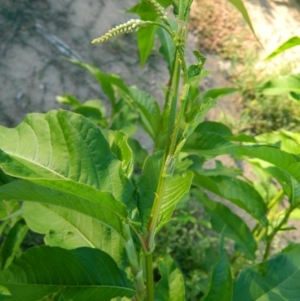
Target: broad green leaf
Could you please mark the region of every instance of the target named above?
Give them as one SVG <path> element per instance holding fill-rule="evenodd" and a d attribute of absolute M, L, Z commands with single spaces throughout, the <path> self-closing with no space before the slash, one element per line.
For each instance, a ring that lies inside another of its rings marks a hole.
<path fill-rule="evenodd" d="M 108 144 L 99 128 L 82 116 L 68 111 L 58 110 L 60 111 L 51 111 L 46 114 L 29 114 L 26 118 L 18 127 L 11 129 L 0 127 L 0 167 L 8 174 L 15 177 L 26 179 L 45 186 L 67 192 L 72 192 L 77 195 L 86 195 L 85 190 L 99 190 L 111 192 L 118 201 L 128 203 L 132 194 L 132 185 L 122 171 L 121 163 L 110 150 Z"/>
<path fill-rule="evenodd" d="M 7 269 L 0 272 L 0 285 L 5 287 L 9 291 L 11 295 L 0 295 L 0 300 L 17 301 L 36 301 L 46 296 L 57 292 L 61 293 L 63 299 L 77 301 L 87 300 L 91 301 L 95 300 L 108 301 L 117 296 L 123 296 L 132 297 L 134 292 L 124 272 L 119 269 L 113 259 L 106 253 L 96 249 L 86 248 L 80 248 L 73 250 L 66 250 L 54 247 L 43 246 L 30 249 L 19 258 Z"/>
<path fill-rule="evenodd" d="M 275 51 L 273 51 L 270 55 L 265 58 L 265 60 L 269 60 L 275 57 L 281 53 L 289 49 L 300 45 L 300 37 L 299 37 L 296 36 L 289 39 L 278 47 Z"/>
<path fill-rule="evenodd" d="M 165 224 L 171 219 L 173 212 L 177 204 L 182 198 L 185 194 L 189 192 L 193 177 L 193 174 L 190 170 L 185 173 L 181 174 L 175 174 L 171 177 L 167 179 L 166 187 L 164 192 L 163 199 L 159 216 L 159 223 L 157 229 L 158 232 L 163 226 Z"/>
<path fill-rule="evenodd" d="M 158 27 L 157 32 L 156 32 L 161 43 L 161 48 L 160 46 L 159 51 L 162 55 L 167 63 L 168 68 L 170 75 L 172 71 L 175 54 L 176 48 L 173 40 L 169 33 L 164 30 L 165 29 L 159 28 Z"/>
<path fill-rule="evenodd" d="M 109 134 L 110 146 L 111 150 L 122 163 L 122 168 L 127 177 L 130 177 L 133 171 L 133 155 L 131 150 L 128 144 L 127 137 L 125 134 L 119 131 L 115 132 L 110 131 Z"/>
<path fill-rule="evenodd" d="M 57 101 L 62 104 L 64 105 L 68 105 L 73 107 L 80 106 L 81 104 L 81 102 L 72 95 L 68 94 L 63 94 L 65 95 L 57 96 L 56 97 Z"/>
<path fill-rule="evenodd" d="M 269 81 L 261 86 L 257 87 L 257 90 L 262 93 L 266 95 L 280 95 L 286 93 L 293 92 L 299 94 L 300 92 L 300 74 L 288 74 L 290 75 L 282 76 L 280 77 Z"/>
<path fill-rule="evenodd" d="M 226 227 L 225 235 L 229 237 L 234 240 L 239 251 L 243 252 L 249 259 L 254 260 L 255 258 L 255 252 L 257 248 L 256 242 L 250 230 L 246 224 L 242 219 L 232 212 L 224 205 L 220 203 L 211 200 L 207 198 L 205 194 L 197 190 L 193 190 L 193 193 L 197 198 L 205 207 L 206 211 L 209 213 L 212 218 L 211 223 L 215 231 L 221 233 L 224 227 Z"/>
<path fill-rule="evenodd" d="M 271 301 L 298 301 L 300 294 L 300 284 L 299 280 L 300 274 L 300 249 L 298 244 L 295 249 L 289 252 L 285 252 L 274 257 L 267 261 L 254 266 L 241 272 L 237 280 L 234 284 L 233 297 L 233 301 Z"/>
<path fill-rule="evenodd" d="M 77 60 L 71 59 L 69 59 L 69 61 L 90 72 L 92 76 L 96 79 L 102 88 L 103 91 L 113 103 L 116 99 L 115 89 L 117 88 L 121 91 L 128 93 L 128 89 L 126 85 L 122 79 L 118 76 L 114 74 L 106 74 L 96 67 L 82 62 Z"/>
<path fill-rule="evenodd" d="M 19 248 L 21 244 L 27 233 L 28 229 L 27 225 L 25 224 L 23 220 L 19 220 L 10 230 L 4 240 L 1 246 L 0 255 L 0 269 L 4 269 L 8 267 L 11 263 L 19 250 Z"/>
<path fill-rule="evenodd" d="M 159 129 L 160 111 L 159 106 L 156 100 L 144 91 L 140 90 L 135 87 L 130 87 L 130 94 L 134 104 L 137 108 L 137 110 L 140 116 L 140 123 L 143 128 L 149 135 L 153 140 L 157 136 Z"/>
<path fill-rule="evenodd" d="M 195 131 L 187 141 L 183 148 L 184 151 L 198 153 L 202 156 L 207 156 L 212 157 L 225 154 L 229 154 L 237 157 L 246 156 L 257 158 L 273 164 L 278 167 L 287 172 L 299 182 L 300 182 L 300 157 L 283 151 L 273 147 L 254 145 L 237 145 L 232 143 L 223 136 L 213 132 Z"/>
<path fill-rule="evenodd" d="M 199 186 L 216 194 L 228 200 L 243 209 L 259 221 L 264 225 L 267 225 L 267 220 L 265 216 L 267 209 L 263 199 L 260 195 L 251 185 L 246 182 L 239 179 L 227 176 L 222 175 L 216 176 L 206 176 L 204 172 L 200 173 L 195 171 L 194 176 L 193 184 Z"/>
<path fill-rule="evenodd" d="M 157 0 L 158 3 L 162 5 L 162 6 L 166 8 L 172 4 L 172 0 Z"/>
<path fill-rule="evenodd" d="M 19 180 L 0 187 L 0 197 L 6 199 L 17 200 L 21 199 L 27 201 L 35 202 L 47 205 L 54 205 L 59 206 L 79 212 L 89 216 L 97 220 L 108 227 L 117 231 L 120 235 L 124 236 L 122 223 L 127 217 L 127 211 L 125 206 L 114 198 L 111 193 L 99 191 L 94 189 L 87 189 L 83 190 L 77 189 L 68 192 L 68 187 L 61 189 L 62 191 L 45 187 L 23 180 Z"/>
<path fill-rule="evenodd" d="M 185 301 L 185 289 L 183 275 L 177 267 L 170 255 L 165 254 L 162 259 L 159 263 L 158 267 L 161 275 L 161 280 L 156 284 L 155 293 L 155 301 Z"/>
<path fill-rule="evenodd" d="M 237 9 L 242 15 L 244 19 L 250 28 L 252 32 L 256 38 L 258 40 L 256 36 L 255 32 L 250 19 L 246 8 L 242 0 L 226 0 L 229 2 L 234 5 Z"/>
<path fill-rule="evenodd" d="M 203 299 L 203 301 L 214 301 L 218 300 L 227 301 L 232 301 L 232 289 L 233 283 L 231 273 L 230 265 L 227 258 L 226 253 L 223 248 L 224 248 L 224 230 L 221 238 L 219 252 L 219 262 L 213 266 L 211 278 L 210 286 L 209 290 L 207 294 Z"/>
<path fill-rule="evenodd" d="M 202 101 L 208 98 L 216 99 L 222 97 L 223 97 L 236 92 L 239 91 L 235 88 L 230 88 L 224 87 L 226 88 L 221 88 L 213 89 L 205 91 L 205 92 L 202 97 Z"/>
<path fill-rule="evenodd" d="M 73 249 L 81 247 L 88 247 L 100 249 L 108 254 L 119 264 L 121 260 L 123 248 L 123 242 L 118 233 L 110 229 L 94 218 L 70 209 L 64 207 L 31 202 L 24 202 L 22 208 L 24 218 L 29 228 L 35 232 L 42 234 L 45 234 L 44 240 L 46 244 L 53 247 L 55 246 L 67 249 Z"/>

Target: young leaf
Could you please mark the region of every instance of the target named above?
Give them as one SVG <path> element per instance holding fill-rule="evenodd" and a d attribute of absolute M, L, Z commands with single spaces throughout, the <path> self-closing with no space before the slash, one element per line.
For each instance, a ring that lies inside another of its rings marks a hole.
<path fill-rule="evenodd" d="M 87 189 L 107 191 L 111 192 L 116 199 L 125 203 L 129 202 L 132 194 L 132 188 L 131 184 L 122 171 L 121 163 L 110 150 L 107 142 L 101 132 L 99 128 L 82 116 L 71 112 L 59 110 L 60 111 L 51 111 L 46 114 L 29 114 L 26 118 L 18 127 L 11 129 L 0 127 L 0 167 L 9 175 L 29 180 L 54 189 L 62 189 L 67 192 L 72 191 L 76 193 L 76 189 L 83 193 Z"/>
<path fill-rule="evenodd" d="M 299 37 L 296 36 L 289 39 L 281 45 L 274 51 L 268 56 L 264 59 L 266 60 L 269 60 L 275 57 L 281 53 L 289 49 L 300 45 L 300 37 Z"/>
<path fill-rule="evenodd" d="M 128 89 L 127 86 L 122 79 L 118 76 L 114 74 L 106 74 L 96 67 L 77 60 L 71 59 L 69 61 L 90 72 L 92 76 L 96 79 L 102 88 L 103 92 L 107 95 L 109 99 L 113 102 L 116 100 L 115 89 L 116 88 L 117 88 L 121 91 L 128 93 Z"/>
<path fill-rule="evenodd" d="M 56 96 L 57 101 L 62 104 L 64 105 L 73 106 L 71 107 L 76 107 L 81 105 L 81 102 L 72 95 L 68 94 L 64 94 L 66 95 Z"/>
<path fill-rule="evenodd" d="M 158 26 L 147 26 L 149 27 L 140 28 L 137 33 L 137 39 L 140 57 L 140 65 L 143 66 L 146 62 L 153 47 L 155 38 L 155 34 Z M 143 1 L 130 9 L 126 12 L 132 13 L 136 13 L 140 16 L 141 20 L 159 22 L 160 20 L 157 14 L 152 5 L 151 5 L 145 1 Z"/>
<path fill-rule="evenodd" d="M 233 4 L 242 15 L 244 19 L 250 28 L 252 32 L 256 38 L 258 40 L 256 36 L 255 32 L 250 19 L 246 8 L 245 7 L 242 0 L 226 0 L 229 2 Z"/>
<path fill-rule="evenodd" d="M 138 206 L 142 221 L 142 228 L 144 231 L 149 220 L 157 189 L 159 180 L 163 155 L 163 151 L 160 151 L 153 154 L 146 159 L 142 175 L 138 187 L 139 198 L 138 202 Z M 161 208 L 159 215 L 159 219 L 158 230 L 166 223 L 170 220 L 174 209 L 179 200 L 188 192 L 190 187 L 193 176 L 192 172 L 189 171 L 183 174 L 176 174 L 171 177 L 167 178 Z"/>
<path fill-rule="evenodd" d="M 144 164 L 143 171 L 142 175 L 138 184 L 138 207 L 142 221 L 142 229 L 145 230 L 150 216 L 152 207 L 154 200 L 160 174 L 161 166 L 163 162 L 163 155 L 165 154 L 161 151 L 153 154 L 147 157 Z"/>
<path fill-rule="evenodd" d="M 21 244 L 27 233 L 28 229 L 27 225 L 25 224 L 23 220 L 19 220 L 10 230 L 7 235 L 2 244 L 0 252 L 0 269 L 4 269 L 8 267 L 11 263 L 19 250 L 19 248 Z"/>
<path fill-rule="evenodd" d="M 19 301 L 19 300 L 28 301 L 35 301 L 54 293 L 60 292 L 62 297 L 67 300 L 80 301 L 84 300 L 95 301 L 101 300 L 108 301 L 115 297 L 122 296 L 132 297 L 134 292 L 124 272 L 119 269 L 113 259 L 106 253 L 96 249 L 84 248 L 80 248 L 73 250 L 67 250 L 45 246 L 30 249 L 19 258 L 7 269 L 0 272 L 0 285 L 4 287 L 9 291 L 10 295 L 0 294 L 0 300 Z"/>
<path fill-rule="evenodd" d="M 159 269 L 161 276 L 161 280 L 157 283 L 155 291 L 155 301 L 185 301 L 185 291 L 184 280 L 182 274 L 169 254 L 165 254 L 159 264 Z"/>
<path fill-rule="evenodd" d="M 137 110 L 140 116 L 140 123 L 143 128 L 149 135 L 153 139 L 156 137 L 159 129 L 160 110 L 157 101 L 144 91 L 140 90 L 135 87 L 130 87 L 130 94 L 135 106 L 137 107 Z"/>
<path fill-rule="evenodd" d="M 157 228 L 158 232 L 163 226 L 165 224 L 171 219 L 173 212 L 177 204 L 182 198 L 190 189 L 191 183 L 193 178 L 193 174 L 190 170 L 185 173 L 181 174 L 175 174 L 171 177 L 167 179 L 166 188 L 163 197 L 161 208 L 159 215 L 159 222 Z"/>
<path fill-rule="evenodd" d="M 76 187 L 72 191 L 70 186 L 60 188 L 63 191 L 56 190 L 38 185 L 24 180 L 19 180 L 0 187 L 0 198 L 12 200 L 17 200 L 21 199 L 25 201 L 37 202 L 42 204 L 59 206 L 79 212 L 89 216 L 97 220 L 108 227 L 118 232 L 121 236 L 124 235 L 122 222 L 127 218 L 127 211 L 125 205 L 115 199 L 111 193 L 99 191 L 92 189 L 84 189 Z M 63 185 L 58 181 L 52 186 L 58 187 L 58 185 Z M 49 182 L 45 181 L 41 183 L 46 184 Z"/>
<path fill-rule="evenodd" d="M 226 88 L 221 88 L 213 89 L 205 91 L 202 97 L 202 101 L 203 101 L 209 98 L 215 99 L 226 96 L 230 94 L 234 93 L 238 91 L 236 88 L 232 88 L 224 87 Z"/>
<path fill-rule="evenodd" d="M 249 228 L 242 219 L 232 212 L 225 206 L 220 203 L 215 202 L 207 198 L 205 194 L 197 190 L 193 190 L 193 193 L 197 198 L 205 207 L 205 208 L 212 218 L 211 223 L 215 231 L 221 233 L 225 225 L 226 227 L 225 236 L 229 237 L 234 240 L 239 250 L 245 254 L 249 259 L 254 260 L 255 258 L 255 252 L 257 248 L 256 242 Z"/>
<path fill-rule="evenodd" d="M 168 69 L 170 74 L 171 74 L 175 55 L 176 48 L 174 44 L 174 42 L 172 38 L 164 29 L 158 27 L 157 32 L 156 32 L 161 43 L 161 48 L 160 46 L 159 51 L 162 55 L 167 63 Z M 174 22 L 170 23 L 173 24 L 173 23 Z"/>
<path fill-rule="evenodd" d="M 35 232 L 42 234 L 45 234 L 44 240 L 46 244 L 53 247 L 55 246 L 67 249 L 73 249 L 81 247 L 89 247 L 99 249 L 107 253 L 119 264 L 121 263 L 123 248 L 123 243 L 122 239 L 118 233 L 112 230 L 96 219 L 73 210 L 59 206 L 30 202 L 24 202 L 22 208 L 24 218 L 29 228 Z"/>
<path fill-rule="evenodd" d="M 263 199 L 260 195 L 251 185 L 246 182 L 239 179 L 226 176 L 206 176 L 205 172 L 201 174 L 197 172 L 194 172 L 194 178 L 193 183 L 198 186 L 202 187 L 230 201 L 236 205 L 243 209 L 263 224 L 263 225 L 267 225 L 267 220 L 265 216 L 267 209 Z"/>
<path fill-rule="evenodd" d="M 300 274 L 300 249 L 298 244 L 297 246 L 288 253 L 288 250 L 266 261 L 242 271 L 234 285 L 233 294 L 233 301 L 266 301 L 270 300 L 283 301 L 287 301 L 298 300 L 300 295 L 300 284 L 299 280 Z"/>
<path fill-rule="evenodd" d="M 133 155 L 131 150 L 128 144 L 127 137 L 125 134 L 119 131 L 115 132 L 109 131 L 109 138 L 111 146 L 110 145 L 111 150 L 122 163 L 122 168 L 127 177 L 130 177 L 133 171 Z"/>
<path fill-rule="evenodd" d="M 300 74 L 288 74 L 290 75 L 282 76 L 280 77 L 269 81 L 261 86 L 257 87 L 257 91 L 258 91 L 266 95 L 280 95 L 286 93 L 292 92 L 300 94 Z"/>
<path fill-rule="evenodd" d="M 203 299 L 203 301 L 214 301 L 218 300 L 227 301 L 232 301 L 232 279 L 230 265 L 227 259 L 226 254 L 224 250 L 224 232 L 223 232 L 220 243 L 219 256 L 220 257 L 219 262 L 215 265 L 213 267 L 210 286 L 209 290 L 207 294 Z"/>

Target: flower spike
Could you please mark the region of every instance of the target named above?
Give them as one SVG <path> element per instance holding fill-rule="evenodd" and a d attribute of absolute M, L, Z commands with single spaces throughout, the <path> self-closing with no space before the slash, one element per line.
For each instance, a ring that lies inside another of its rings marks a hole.
<path fill-rule="evenodd" d="M 136 31 L 141 27 L 148 25 L 151 23 L 151 22 L 139 20 L 140 19 L 132 19 L 127 22 L 123 24 L 117 26 L 113 28 L 106 33 L 102 36 L 93 40 L 92 43 L 95 44 L 99 43 L 103 43 L 107 41 L 113 37 L 118 35 L 125 34 L 135 31 Z"/>

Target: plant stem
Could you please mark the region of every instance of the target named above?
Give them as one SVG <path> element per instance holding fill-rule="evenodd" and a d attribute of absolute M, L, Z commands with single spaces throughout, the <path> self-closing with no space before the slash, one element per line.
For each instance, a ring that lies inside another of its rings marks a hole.
<path fill-rule="evenodd" d="M 286 224 L 291 213 L 295 208 L 291 206 L 287 211 L 284 217 L 281 221 L 277 227 L 275 227 L 270 235 L 268 235 L 267 240 L 266 246 L 263 258 L 263 261 L 267 260 L 269 256 L 270 251 L 272 242 L 277 233 L 281 230 L 284 224 Z"/>
<path fill-rule="evenodd" d="M 145 256 L 146 274 L 146 281 L 147 299 L 145 300 L 150 301 L 154 301 L 154 288 L 153 269 L 153 263 L 152 254 L 150 253 Z"/>

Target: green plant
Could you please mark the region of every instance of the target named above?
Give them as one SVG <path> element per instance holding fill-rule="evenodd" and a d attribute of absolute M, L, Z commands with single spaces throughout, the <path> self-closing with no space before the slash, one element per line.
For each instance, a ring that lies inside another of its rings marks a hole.
<path fill-rule="evenodd" d="M 98 100 L 89 100 L 83 104 L 70 95 L 59 97 L 60 102 L 73 106 L 74 112 L 61 110 L 40 114 L 29 114 L 19 126 L 13 129 L 0 127 L 0 196 L 6 205 L 23 199 L 21 210 L 12 216 L 4 210 L 4 218 L 10 220 L 17 215 L 17 223 L 43 234 L 46 246 L 33 247 L 11 262 L 24 235 L 19 235 L 17 240 L 7 237 L 6 261 L 0 273 L 0 300 L 129 300 L 185 300 L 185 288 L 182 274 L 168 253 L 159 253 L 160 260 L 154 263 L 153 256 L 157 242 L 157 233 L 168 223 L 177 204 L 185 198 L 201 204 L 211 219 L 209 227 L 220 234 L 217 263 L 212 267 L 210 285 L 202 285 L 205 295 L 202 300 L 291 300 L 300 295 L 300 287 L 296 277 L 299 273 L 300 244 L 292 245 L 270 259 L 273 238 L 281 231 L 288 230 L 286 225 L 290 215 L 300 204 L 300 178 L 299 135 L 288 132 L 255 138 L 244 135 L 233 135 L 229 127 L 217 122 L 203 122 L 206 113 L 215 104 L 218 97 L 236 91 L 231 88 L 221 88 L 199 93 L 198 81 L 208 73 L 203 67 L 206 59 L 195 50 L 196 63 L 188 66 L 185 60 L 187 25 L 191 0 L 146 0 L 139 3 L 129 11 L 139 15 L 142 20 L 133 20 L 110 31 L 94 42 L 104 42 L 119 34 L 137 30 L 141 64 L 145 63 L 154 43 L 156 32 L 161 42 L 160 51 L 166 60 L 170 73 L 170 79 L 165 90 L 165 102 L 162 111 L 154 98 L 135 87 L 128 87 L 120 77 L 105 73 L 93 66 L 77 61 L 72 62 L 92 73 L 113 105 L 107 118 L 104 106 Z M 256 158 L 252 163 L 265 182 L 260 183 L 247 179 L 239 170 L 228 168 L 216 160 L 214 168 L 208 169 L 204 163 L 208 160 L 224 154 L 230 155 L 237 159 Z M 211 199 L 212 194 L 227 200 L 251 216 L 255 225 L 251 230 L 244 220 L 222 203 Z M 153 141 L 153 151 L 150 155 L 132 136 L 138 123 Z M 250 25 L 248 15 L 241 1 L 230 0 L 241 12 Z M 164 9 L 172 4 L 176 20 L 168 20 Z M 228 257 L 224 247 L 229 238 L 234 243 Z M 236 265 L 231 271 L 230 262 L 249 267 L 239 270 Z M 280 191 L 269 188 L 275 178 Z M 262 256 L 257 256 L 259 242 L 263 248 Z M 281 208 L 284 197 L 288 199 L 288 206 Z M 153 263 L 157 266 L 154 279 Z"/>

